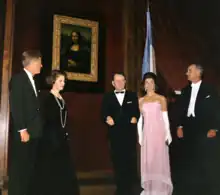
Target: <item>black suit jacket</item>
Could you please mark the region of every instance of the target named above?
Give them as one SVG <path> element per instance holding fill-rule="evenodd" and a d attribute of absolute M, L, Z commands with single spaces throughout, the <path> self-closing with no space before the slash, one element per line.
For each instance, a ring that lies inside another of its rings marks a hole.
<path fill-rule="evenodd" d="M 125 126 L 125 125 L 128 126 L 132 124 L 130 122 L 132 117 L 136 117 L 138 121 L 138 119 L 140 115 L 138 103 L 138 99 L 136 93 L 127 91 L 125 93 L 124 100 L 122 106 L 120 105 L 114 92 L 108 93 L 104 95 L 102 106 L 102 117 L 105 123 L 106 121 L 107 116 L 111 116 L 113 118 L 116 127 Z"/>
<path fill-rule="evenodd" d="M 26 128 L 30 135 L 30 138 L 37 138 L 41 137 L 42 133 L 42 129 L 43 123 L 41 114 L 40 109 L 39 91 L 36 89 L 38 94 L 38 97 L 36 97 L 35 93 L 30 80 L 29 80 L 28 76 L 25 71 L 22 71 L 22 72 L 12 77 L 12 78 L 9 84 L 10 96 L 9 95 L 10 110 L 12 118 L 13 128 L 13 135 L 18 138 L 20 136 L 18 131 Z"/>
<path fill-rule="evenodd" d="M 195 131 L 199 131 L 202 133 L 206 133 L 211 129 L 219 129 L 219 113 L 218 115 L 219 109 L 219 102 L 218 95 L 216 91 L 212 86 L 202 82 L 199 89 L 195 105 L 195 112 L 196 120 L 198 124 L 196 125 L 200 128 L 199 129 Z M 183 126 L 183 129 L 186 122 L 188 109 L 190 101 L 192 88 L 191 85 L 187 85 L 182 91 L 180 99 L 180 107 L 179 109 L 180 115 L 178 123 L 178 126 Z"/>

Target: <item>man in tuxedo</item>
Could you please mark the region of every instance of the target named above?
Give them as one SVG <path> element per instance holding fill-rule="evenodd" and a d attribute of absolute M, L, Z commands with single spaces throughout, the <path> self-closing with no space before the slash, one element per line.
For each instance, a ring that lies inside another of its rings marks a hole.
<path fill-rule="evenodd" d="M 9 84 L 10 95 L 9 99 L 10 103 L 10 109 L 12 120 L 13 128 L 11 137 L 12 137 L 11 155 L 9 169 L 9 188 L 8 195 L 30 195 L 32 190 L 31 188 L 34 174 L 35 162 L 37 151 L 38 141 L 42 134 L 42 120 L 40 110 L 39 91 L 38 91 L 33 77 L 37 74 L 39 74 L 42 66 L 41 61 L 41 55 L 39 51 L 25 51 L 22 55 L 22 63 L 24 68 L 22 72 L 13 76 Z"/>
<path fill-rule="evenodd" d="M 136 93 L 130 92 L 125 90 L 125 86 L 126 82 L 125 77 L 123 73 L 115 73 L 113 77 L 112 85 L 114 86 L 115 90 L 112 92 L 105 95 L 103 99 L 102 110 L 102 116 L 104 120 L 108 127 L 108 135 L 110 143 L 110 151 L 114 169 L 117 188 L 116 195 L 128 195 L 133 194 L 135 184 L 138 178 L 137 169 L 137 154 L 136 150 L 137 136 L 137 121 L 140 115 L 139 111 L 138 100 Z"/>
<path fill-rule="evenodd" d="M 187 76 L 190 84 L 183 89 L 181 94 L 180 117 L 178 122 L 177 135 L 182 143 L 181 162 L 181 171 L 178 176 L 184 180 L 181 181 L 183 188 L 178 189 L 182 192 L 176 194 L 201 195 L 215 195 L 220 194 L 219 187 L 219 167 L 220 163 L 219 159 L 220 155 L 219 144 L 219 119 L 218 115 L 219 109 L 219 102 L 217 93 L 213 87 L 207 84 L 202 81 L 203 71 L 203 67 L 198 64 L 192 64 L 188 67 Z"/>

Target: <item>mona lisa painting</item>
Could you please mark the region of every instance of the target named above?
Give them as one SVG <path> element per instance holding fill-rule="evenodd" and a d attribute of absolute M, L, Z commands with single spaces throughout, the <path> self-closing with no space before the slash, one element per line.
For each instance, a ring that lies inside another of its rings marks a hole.
<path fill-rule="evenodd" d="M 59 69 L 65 71 L 67 75 L 67 79 L 70 80 L 89 82 L 98 82 L 98 41 L 99 31 L 98 33 L 99 26 L 98 22 L 65 16 L 59 15 L 54 15 L 53 36 L 53 50 L 52 69 Z"/>

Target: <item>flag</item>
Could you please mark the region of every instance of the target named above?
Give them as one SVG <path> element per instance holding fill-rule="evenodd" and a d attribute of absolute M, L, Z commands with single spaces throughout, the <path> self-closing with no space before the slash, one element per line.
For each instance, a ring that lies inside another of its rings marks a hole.
<path fill-rule="evenodd" d="M 146 13 L 146 19 L 147 23 L 146 28 L 146 38 L 144 54 L 142 68 L 142 77 L 147 72 L 154 72 L 156 74 L 155 54 L 154 51 L 152 36 L 152 30 L 150 14 L 149 7 L 148 10 Z"/>

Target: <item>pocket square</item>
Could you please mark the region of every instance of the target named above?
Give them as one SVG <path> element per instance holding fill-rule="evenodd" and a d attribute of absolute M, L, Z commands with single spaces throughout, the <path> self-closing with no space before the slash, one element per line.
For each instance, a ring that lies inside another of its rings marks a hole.
<path fill-rule="evenodd" d="M 209 95 L 208 95 L 204 98 L 209 98 L 211 96 Z"/>
<path fill-rule="evenodd" d="M 133 103 L 132 102 L 132 101 L 128 101 L 127 104 Z"/>

